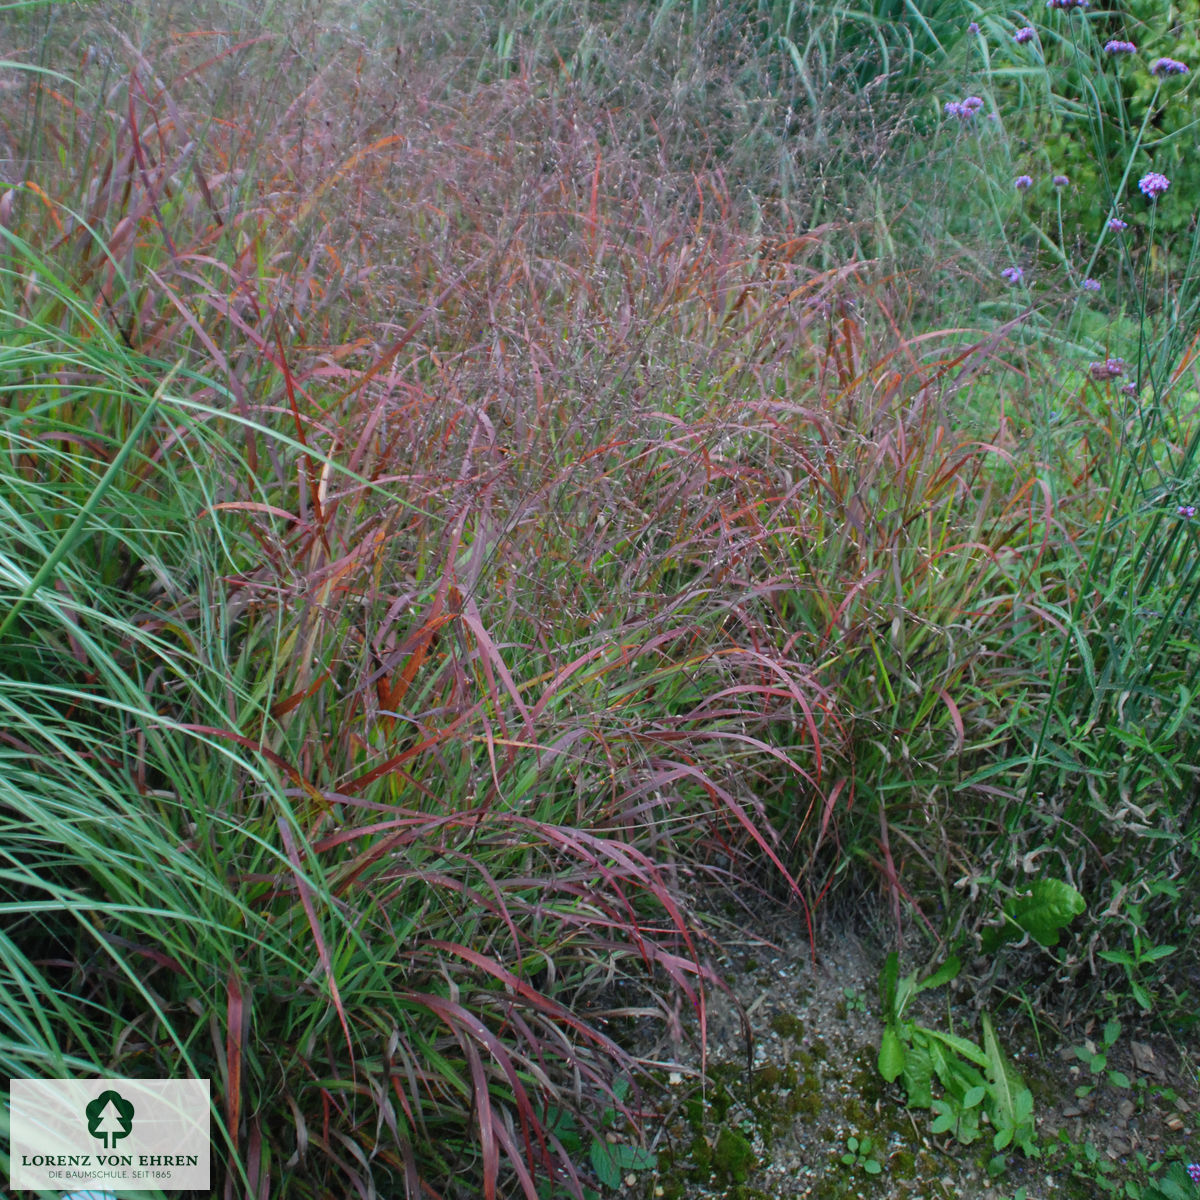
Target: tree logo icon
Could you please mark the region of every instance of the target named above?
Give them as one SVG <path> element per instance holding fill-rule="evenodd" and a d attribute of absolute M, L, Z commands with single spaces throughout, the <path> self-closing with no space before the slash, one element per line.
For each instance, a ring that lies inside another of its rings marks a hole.
<path fill-rule="evenodd" d="M 132 1103 L 110 1088 L 84 1106 L 89 1134 L 103 1141 L 104 1148 L 112 1150 L 118 1140 L 130 1135 L 135 1109 Z"/>

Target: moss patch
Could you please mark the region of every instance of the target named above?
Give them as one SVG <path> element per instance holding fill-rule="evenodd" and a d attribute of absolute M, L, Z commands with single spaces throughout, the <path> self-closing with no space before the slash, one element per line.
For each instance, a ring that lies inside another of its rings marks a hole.
<path fill-rule="evenodd" d="M 756 1163 L 750 1141 L 739 1131 L 728 1126 L 722 1126 L 718 1134 L 712 1153 L 712 1165 L 714 1172 L 736 1183 L 744 1183 Z"/>

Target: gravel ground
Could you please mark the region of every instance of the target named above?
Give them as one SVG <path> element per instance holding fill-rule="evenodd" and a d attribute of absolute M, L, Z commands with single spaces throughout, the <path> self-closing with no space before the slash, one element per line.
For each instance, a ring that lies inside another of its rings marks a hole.
<path fill-rule="evenodd" d="M 877 980 L 886 952 L 878 935 L 835 924 L 820 934 L 815 965 L 801 918 L 777 909 L 740 934 L 722 935 L 719 967 L 734 991 L 710 1000 L 708 1079 L 702 1082 L 696 1049 L 658 1048 L 659 1060 L 675 1057 L 677 1069 L 663 1068 L 669 1095 L 646 1125 L 659 1168 L 627 1179 L 624 1194 L 664 1200 L 789 1200 L 801 1197 L 975 1198 L 1001 1200 L 1046 1198 L 1115 1195 L 1148 1200 L 1161 1194 L 1145 1189 L 1155 1164 L 1193 1188 L 1173 1159 L 1200 1159 L 1198 1047 L 1125 1027 L 1107 1052 L 1107 1069 L 1123 1072 L 1130 1084 L 1124 1089 L 1094 1075 L 1075 1052 L 1078 1045 L 1102 1051 L 1102 1022 L 1079 1021 L 1059 1032 L 1045 1020 L 1017 1027 L 998 1017 L 995 1025 L 1002 1047 L 1033 1092 L 1040 1158 L 1010 1152 L 1003 1175 L 989 1176 L 993 1132 L 985 1124 L 981 1138 L 969 1146 L 930 1131 L 931 1113 L 905 1109 L 900 1089 L 881 1080 L 875 1065 L 882 1028 Z M 927 1025 L 979 1041 L 978 1011 L 970 985 L 963 983 L 922 994 L 911 1014 Z M 851 1137 L 859 1139 L 860 1160 L 847 1165 Z M 1076 1097 L 1077 1087 L 1098 1084 L 1085 1098 Z"/>

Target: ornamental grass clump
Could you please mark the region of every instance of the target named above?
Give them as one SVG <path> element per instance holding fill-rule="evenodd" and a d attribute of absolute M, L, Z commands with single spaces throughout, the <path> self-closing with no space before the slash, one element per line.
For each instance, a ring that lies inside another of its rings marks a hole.
<path fill-rule="evenodd" d="M 712 888 L 775 886 L 806 922 L 846 876 L 873 877 L 902 933 L 912 910 L 948 936 L 974 937 L 1040 871 L 1085 893 L 1092 922 L 1058 952 L 1055 981 L 1113 967 L 1102 984 L 1182 1009 L 1186 975 L 1139 975 L 1149 922 L 1171 930 L 1147 961 L 1194 956 L 1196 895 L 1197 486 L 1191 221 L 1192 166 L 1180 152 L 1191 74 L 1148 66 L 1170 32 L 1138 29 L 1143 52 L 1101 49 L 1094 15 L 1055 3 L 1030 26 L 1039 53 L 1014 47 L 1008 15 L 922 23 L 777 6 L 510 7 L 506 13 L 364 5 L 268 7 L 256 21 L 218 4 L 189 8 L 193 28 L 143 31 L 132 8 L 9 11 L 12 45 L 40 47 L 45 71 L 8 72 L 0 206 L 0 312 L 6 356 L 0 604 L 0 801 L 9 921 L 0 938 L 8 1074 L 192 1074 L 213 1079 L 219 1194 L 586 1197 L 603 1179 L 582 1146 L 619 1144 L 624 1162 L 648 1163 L 658 1133 L 644 1100 L 647 1041 L 705 1034 L 715 944 L 694 908 Z"/>
<path fill-rule="evenodd" d="M 10 907 L 0 971 L 33 1008 L 10 1014 L 9 1073 L 196 1075 L 214 1080 L 217 1189 L 258 1194 L 580 1195 L 596 1180 L 560 1135 L 561 1117 L 639 1148 L 638 1095 L 615 1086 L 643 1072 L 621 1036 L 635 1018 L 679 1035 L 681 1010 L 705 1022 L 706 951 L 684 895 L 766 861 L 797 897 L 786 844 L 767 820 L 789 791 L 823 795 L 823 743 L 838 727 L 835 706 L 813 666 L 763 630 L 739 576 L 765 472 L 747 462 L 746 406 L 816 337 L 845 272 L 815 267 L 823 237 L 747 234 L 718 171 L 673 181 L 606 142 L 596 111 L 516 77 L 445 88 L 445 65 L 327 56 L 318 78 L 286 96 L 281 80 L 304 77 L 296 47 L 272 35 L 230 48 L 218 36 L 115 49 L 106 71 L 56 84 L 26 74 L 29 107 L 47 106 L 32 135 L 65 148 L 47 160 L 22 144 L 23 178 L 4 192 L 3 312 L 9 349 L 4 686 L 12 716 L 3 787 Z M 255 106 L 241 88 L 249 70 L 278 84 Z M 792 722 L 784 750 L 768 734 Z"/>
<path fill-rule="evenodd" d="M 705 652 L 727 615 L 698 588 L 647 621 L 646 605 L 672 567 L 658 546 L 628 564 L 613 549 L 640 539 L 656 505 L 685 526 L 714 500 L 697 456 L 655 416 L 633 409 L 596 445 L 585 413 L 550 399 L 598 379 L 607 347 L 646 350 L 648 329 L 602 329 L 587 361 L 565 352 L 564 325 L 544 333 L 557 361 L 523 341 L 516 308 L 541 301 L 584 331 L 607 301 L 599 266 L 616 239 L 605 177 L 563 203 L 557 179 L 522 199 L 524 143 L 490 136 L 502 163 L 462 150 L 449 175 L 426 172 L 444 145 L 379 131 L 363 78 L 330 62 L 321 87 L 340 97 L 341 133 L 304 118 L 313 93 L 280 104 L 270 133 L 227 91 L 212 99 L 228 55 L 193 41 L 160 73 L 137 51 L 89 102 L 86 78 L 69 101 L 29 73 L 29 103 L 48 106 L 36 134 L 66 146 L 52 170 L 28 152 L 28 181 L 6 187 L 0 272 L 7 378 L 1 699 L 7 714 L 0 801 L 7 861 L 4 990 L 31 1006 L 6 1012 L 6 1074 L 198 1075 L 214 1080 L 216 1193 L 535 1195 L 547 1179 L 580 1196 L 588 1176 L 554 1134 L 551 1111 L 630 1111 L 612 1081 L 641 1072 L 609 1030 L 607 1009 L 703 1013 L 701 953 L 679 896 L 684 837 L 763 840 L 736 772 L 714 753 L 678 760 L 661 710 L 720 744 L 736 721 L 739 769 L 768 754 L 737 697 L 748 662 Z M 638 300 L 692 330 L 745 319 L 730 308 L 747 286 L 727 259 L 680 259 L 664 276 L 645 244 L 629 258 L 659 290 Z M 581 562 L 573 531 L 605 509 L 604 476 L 628 453 L 649 467 L 646 485 Z M 387 205 L 414 217 L 412 259 L 376 237 Z M 496 88 L 496 120 L 546 125 L 519 88 Z M 474 391 L 489 356 L 513 362 L 507 392 Z M 594 169 L 596 145 L 564 139 L 552 150 Z M 510 397 L 529 382 L 542 405 L 517 416 Z M 481 136 L 466 100 L 460 113 L 464 145 Z M 258 66 L 289 71 L 269 37 Z M 531 292 L 515 300 L 511 273 L 524 262 Z M 540 251 L 571 228 L 568 259 Z M 499 344 L 478 301 L 483 295 L 505 331 Z M 510 222 L 505 241 L 481 238 L 494 219 Z M 631 362 L 610 360 L 609 379 L 630 378 Z M 548 605 L 562 620 L 526 615 Z"/>

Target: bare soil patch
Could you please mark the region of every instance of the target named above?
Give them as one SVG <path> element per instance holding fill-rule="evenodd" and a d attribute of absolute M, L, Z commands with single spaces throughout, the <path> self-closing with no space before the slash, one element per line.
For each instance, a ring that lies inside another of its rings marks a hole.
<path fill-rule="evenodd" d="M 1040 1158 L 1008 1153 L 1003 1173 L 994 1174 L 991 1129 L 969 1146 L 931 1132 L 932 1114 L 906 1108 L 900 1087 L 884 1083 L 875 1065 L 883 1025 L 877 980 L 887 951 L 885 931 L 831 921 L 818 937 L 815 963 L 801 914 L 779 910 L 758 913 L 745 930 L 722 935 L 719 968 L 733 992 L 709 997 L 707 1078 L 695 1047 L 676 1049 L 678 1070 L 663 1069 L 669 1095 L 648 1127 L 659 1166 L 640 1178 L 627 1177 L 628 1194 L 671 1200 L 783 1200 L 832 1197 L 905 1198 L 977 1197 L 981 1200 L 1117 1195 L 1146 1200 L 1172 1195 L 1170 1180 L 1193 1190 L 1181 1164 L 1200 1159 L 1200 1058 L 1194 1032 L 1189 1043 L 1124 1024 L 1099 1075 L 1077 1053 L 1078 1046 L 1103 1054 L 1103 1022 L 1082 1018 L 1060 1028 L 1043 1019 L 1015 1023 L 1011 1010 L 992 1013 L 1004 1049 L 1034 1094 Z M 920 996 L 918 1018 L 922 1023 L 978 1040 L 980 1007 L 969 980 Z M 903 969 L 920 964 L 915 950 Z"/>

